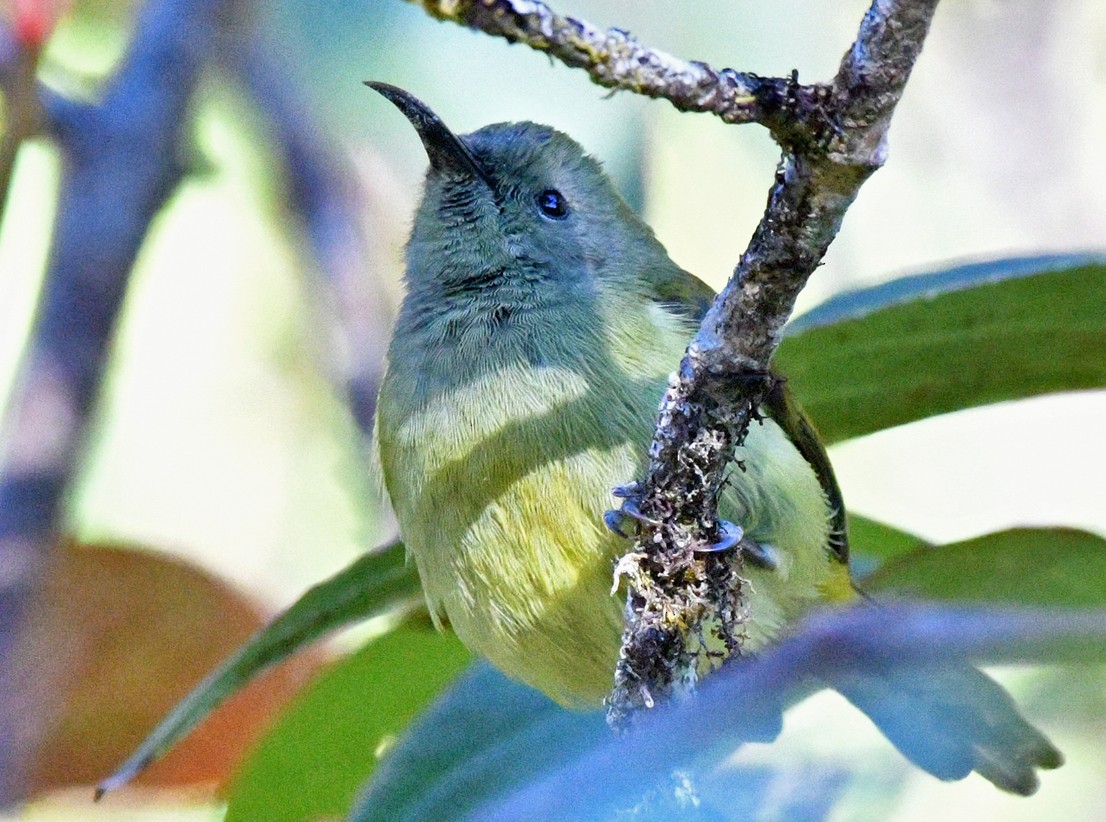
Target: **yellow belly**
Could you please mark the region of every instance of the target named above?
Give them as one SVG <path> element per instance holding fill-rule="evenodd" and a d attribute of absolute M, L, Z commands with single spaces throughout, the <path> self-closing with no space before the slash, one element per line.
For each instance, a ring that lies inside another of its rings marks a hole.
<path fill-rule="evenodd" d="M 378 435 L 379 455 L 404 539 L 417 564 L 432 613 L 447 619 L 462 640 L 506 673 L 539 689 L 565 705 L 597 705 L 611 687 L 623 623 L 624 593 L 611 593 L 614 562 L 630 545 L 606 530 L 602 513 L 616 505 L 609 489 L 640 475 L 649 435 L 648 413 L 597 401 L 590 388 L 570 372 L 501 369 L 483 380 L 448 393 L 412 413 L 402 414 L 382 391 Z M 760 645 L 789 623 L 839 577 L 826 549 L 830 513 L 814 473 L 773 422 L 754 424 L 740 456 L 748 470 L 736 471 L 719 511 L 742 526 L 752 538 L 774 545 L 782 561 L 777 571 L 748 568 L 749 647 Z M 656 397 L 656 388 L 643 389 L 643 396 Z"/>

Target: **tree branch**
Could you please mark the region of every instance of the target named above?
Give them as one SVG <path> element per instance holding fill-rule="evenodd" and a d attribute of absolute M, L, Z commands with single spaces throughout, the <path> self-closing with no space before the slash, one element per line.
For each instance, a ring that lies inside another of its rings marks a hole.
<path fill-rule="evenodd" d="M 332 308 L 344 359 L 340 364 L 350 410 L 363 435 L 370 438 L 374 424 L 375 404 L 383 368 L 384 353 L 380 342 L 383 311 L 379 307 L 384 301 L 381 281 L 364 276 L 369 250 L 356 218 L 360 208 L 356 179 L 347 159 L 338 156 L 328 143 L 316 119 L 310 115 L 311 104 L 282 69 L 269 44 L 258 36 L 244 44 L 238 38 L 220 53 L 221 60 L 243 81 L 265 119 L 280 152 L 286 177 L 289 208 L 302 226 L 324 275 L 328 307 Z"/>
<path fill-rule="evenodd" d="M 213 39 L 217 17 L 227 0 L 153 0 L 141 12 L 129 54 L 98 105 L 62 104 L 53 96 L 46 101 L 47 126 L 62 150 L 66 164 L 47 274 L 32 334 L 3 423 L 3 459 L 0 463 L 0 804 L 17 797 L 35 733 L 35 683 L 22 681 L 18 642 L 25 607 L 48 560 L 63 512 L 64 496 L 78 465 L 131 268 L 150 223 L 180 178 L 185 115 L 195 81 Z"/>
<path fill-rule="evenodd" d="M 639 44 L 629 32 L 616 28 L 602 30 L 584 20 L 556 13 L 539 0 L 406 0 L 419 5 L 436 19 L 453 22 L 545 52 L 570 67 L 584 69 L 596 85 L 669 101 L 677 110 L 713 114 L 729 124 L 759 123 L 767 127 L 782 145 L 830 128 L 821 107 L 830 90 L 824 85 L 801 86 L 795 78 L 768 78 L 727 68 L 716 69 L 701 61 L 686 61 L 662 51 Z"/>
<path fill-rule="evenodd" d="M 731 123 L 757 122 L 767 127 L 784 151 L 765 212 L 730 281 L 704 319 L 662 401 L 646 478 L 627 490 L 646 519 L 633 550 L 618 566 L 629 582 L 627 622 L 609 713 L 614 721 L 693 680 L 703 649 L 696 638 L 708 632 L 720 634 L 731 653 L 739 653 L 743 618 L 739 552 L 697 553 L 694 548 L 718 541 L 717 497 L 727 469 L 771 383 L 769 364 L 797 296 L 821 260 L 862 184 L 883 162 L 889 121 L 925 39 L 938 0 L 874 0 L 831 85 L 801 86 L 796 78 L 772 80 L 684 61 L 643 46 L 618 28 L 602 31 L 585 22 L 557 14 L 535 0 L 417 0 L 432 15 L 545 51 L 570 66 L 582 68 L 600 85 L 666 99 L 681 110 L 710 112 Z"/>
<path fill-rule="evenodd" d="M 768 206 L 732 278 L 708 312 L 662 402 L 639 508 L 660 525 L 643 527 L 633 556 L 640 558 L 627 574 L 630 584 L 627 624 L 610 709 L 614 721 L 668 692 L 696 670 L 698 653 L 688 637 L 713 625 L 729 646 L 740 645 L 740 623 L 743 616 L 738 569 L 726 554 L 695 555 L 694 546 L 717 539 L 717 497 L 735 448 L 742 444 L 765 389 L 770 388 L 769 365 L 798 294 L 821 260 L 862 184 L 884 161 L 886 135 L 892 114 L 923 43 L 938 0 L 875 0 L 836 76 L 823 112 L 839 128 L 828 141 L 815 131 L 786 145 Z M 692 586 L 672 582 L 674 569 L 692 568 Z"/>

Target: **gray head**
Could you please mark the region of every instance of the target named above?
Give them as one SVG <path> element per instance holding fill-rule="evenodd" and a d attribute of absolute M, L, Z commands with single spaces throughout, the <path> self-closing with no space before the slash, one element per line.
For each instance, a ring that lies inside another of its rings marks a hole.
<path fill-rule="evenodd" d="M 414 290 L 426 287 L 474 296 L 505 288 L 517 295 L 585 290 L 593 293 L 604 286 L 633 291 L 636 279 L 660 265 L 672 265 L 651 232 L 623 202 L 600 167 L 573 139 L 549 127 L 528 122 L 490 125 L 465 136 L 454 135 L 428 107 L 403 90 L 381 83 L 368 83 L 402 110 L 420 135 L 430 161 L 424 197 L 417 214 L 408 251 L 408 287 Z"/>

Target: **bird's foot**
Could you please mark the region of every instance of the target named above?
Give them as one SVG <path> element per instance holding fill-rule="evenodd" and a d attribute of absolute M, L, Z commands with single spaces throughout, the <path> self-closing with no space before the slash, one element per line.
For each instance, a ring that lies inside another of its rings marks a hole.
<path fill-rule="evenodd" d="M 696 547 L 695 551 L 701 553 L 715 553 L 729 550 L 741 543 L 744 533 L 742 527 L 722 519 L 719 523 L 719 539 L 711 544 Z"/>
<path fill-rule="evenodd" d="M 625 499 L 619 509 L 608 510 L 604 515 L 605 524 L 614 533 L 624 538 L 629 538 L 636 533 L 641 524 L 655 525 L 659 524 L 657 520 L 652 519 L 641 512 L 638 501 L 632 492 L 638 489 L 636 482 L 629 485 L 617 487 L 612 493 L 616 496 Z M 633 523 L 634 534 L 627 533 L 623 528 L 628 523 Z"/>
<path fill-rule="evenodd" d="M 743 557 L 746 562 L 767 571 L 777 571 L 780 566 L 781 559 L 779 551 L 775 546 L 768 543 L 759 543 L 751 539 L 743 539 L 740 545 Z"/>
<path fill-rule="evenodd" d="M 715 543 L 695 548 L 697 553 L 717 553 L 737 548 L 745 561 L 757 567 L 771 571 L 778 570 L 780 563 L 779 550 L 773 545 L 766 543 L 760 543 L 744 535 L 743 528 L 731 522 L 720 520 L 720 537 Z"/>
<path fill-rule="evenodd" d="M 639 497 L 642 491 L 641 484 L 637 481 L 630 482 L 613 488 L 611 492 L 614 497 L 622 499 L 630 499 Z"/>

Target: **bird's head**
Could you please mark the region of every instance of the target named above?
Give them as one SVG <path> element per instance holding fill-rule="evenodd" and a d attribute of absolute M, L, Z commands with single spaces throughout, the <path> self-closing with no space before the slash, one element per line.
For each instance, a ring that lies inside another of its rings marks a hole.
<path fill-rule="evenodd" d="M 427 106 L 400 88 L 376 82 L 368 84 L 396 105 L 418 131 L 430 161 L 423 200 L 417 213 L 408 250 L 408 280 L 413 289 L 432 282 L 453 292 L 496 290 L 502 286 L 517 292 L 595 290 L 596 278 L 616 281 L 634 270 L 636 256 L 665 254 L 650 232 L 625 204 L 598 163 L 570 137 L 547 126 L 527 122 L 490 125 L 466 135 L 455 135 Z"/>

